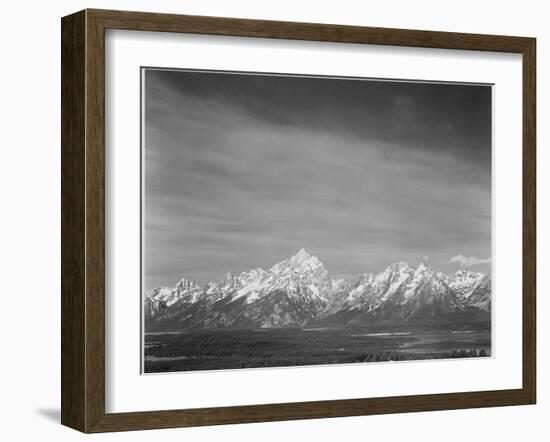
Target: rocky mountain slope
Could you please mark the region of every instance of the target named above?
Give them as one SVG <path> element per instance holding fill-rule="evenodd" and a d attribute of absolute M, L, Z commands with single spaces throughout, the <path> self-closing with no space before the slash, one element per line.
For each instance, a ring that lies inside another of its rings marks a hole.
<path fill-rule="evenodd" d="M 229 273 L 220 281 L 209 283 L 202 287 L 183 278 L 174 288 L 158 287 L 148 293 L 144 301 L 145 331 L 174 331 L 186 329 L 231 327 L 241 328 L 299 327 L 310 325 L 349 326 L 415 324 L 421 325 L 485 321 L 490 319 L 491 299 L 491 281 L 489 276 L 463 269 L 452 275 L 439 274 L 423 263 L 414 269 L 403 262 L 395 263 L 379 274 L 362 274 L 355 281 L 331 280 L 324 266 L 318 259 L 302 249 L 298 253 L 266 270 L 258 268 L 235 276 Z"/>

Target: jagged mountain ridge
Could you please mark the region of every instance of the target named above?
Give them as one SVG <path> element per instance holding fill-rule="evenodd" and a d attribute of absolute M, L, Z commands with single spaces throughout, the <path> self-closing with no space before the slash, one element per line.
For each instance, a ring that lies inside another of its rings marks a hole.
<path fill-rule="evenodd" d="M 301 249 L 298 253 L 266 270 L 258 268 L 235 276 L 229 273 L 220 281 L 208 283 L 203 288 L 183 278 L 174 288 L 159 287 L 149 292 L 144 302 L 145 326 L 148 331 L 174 331 L 186 329 L 231 327 L 240 328 L 301 327 L 305 325 L 323 325 L 346 326 L 395 324 L 430 324 L 481 321 L 490 319 L 491 297 L 491 281 L 488 276 L 465 269 L 449 276 L 437 272 L 422 263 L 415 269 L 402 262 L 393 264 L 377 275 L 368 273 L 360 275 L 355 281 L 331 280 L 324 266 L 316 257 Z"/>

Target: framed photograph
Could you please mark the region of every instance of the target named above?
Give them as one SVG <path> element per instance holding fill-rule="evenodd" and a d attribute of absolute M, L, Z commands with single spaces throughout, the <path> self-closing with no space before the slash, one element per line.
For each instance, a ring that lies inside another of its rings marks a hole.
<path fill-rule="evenodd" d="M 534 38 L 98 10 L 87 10 L 62 18 L 62 423 L 85 433 L 528 404 L 536 401 L 535 290 L 536 275 L 535 42 Z"/>

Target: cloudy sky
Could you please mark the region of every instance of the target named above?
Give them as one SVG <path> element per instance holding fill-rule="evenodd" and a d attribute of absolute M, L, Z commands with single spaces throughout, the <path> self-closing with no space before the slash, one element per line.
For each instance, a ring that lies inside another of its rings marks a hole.
<path fill-rule="evenodd" d="M 257 267 L 268 268 L 304 247 L 323 262 L 333 278 L 354 278 L 363 272 L 378 272 L 399 259 L 417 266 L 422 260 L 438 271 L 451 272 L 465 265 L 484 272 L 490 271 L 491 245 L 491 90 L 490 86 L 376 81 L 352 79 L 254 75 L 145 69 L 144 74 L 144 236 L 144 281 L 146 291 L 158 285 L 173 286 L 182 276 L 202 284 L 220 278 L 228 271 L 235 273 Z"/>

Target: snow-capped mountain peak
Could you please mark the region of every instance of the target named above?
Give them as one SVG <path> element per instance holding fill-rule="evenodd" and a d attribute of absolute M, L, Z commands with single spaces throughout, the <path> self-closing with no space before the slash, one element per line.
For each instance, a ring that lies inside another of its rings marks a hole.
<path fill-rule="evenodd" d="M 392 270 L 400 272 L 408 271 L 410 268 L 407 262 L 401 261 L 395 263 L 391 266 Z"/>
<path fill-rule="evenodd" d="M 468 299 L 472 294 L 475 288 L 484 276 L 482 273 L 475 272 L 468 269 L 461 269 L 452 275 L 448 278 L 448 282 L 449 286 L 453 289 L 462 300 Z"/>
<path fill-rule="evenodd" d="M 257 268 L 251 270 L 247 272 L 242 272 L 238 277 L 238 278 L 243 286 L 260 279 L 266 274 L 266 271 L 261 268 Z"/>
<path fill-rule="evenodd" d="M 217 282 L 211 282 L 201 288 L 195 283 L 184 278 L 174 288 L 158 287 L 148 293 L 145 304 L 147 324 L 160 324 L 165 321 L 175 328 L 199 327 L 297 327 L 317 321 L 330 323 L 354 325 L 388 323 L 432 323 L 454 320 L 458 317 L 468 321 L 487 320 L 491 306 L 491 277 L 468 270 L 461 270 L 452 275 L 437 273 L 428 265 L 421 263 L 415 268 L 402 261 L 392 264 L 379 274 L 363 273 L 356 280 L 330 279 L 327 270 L 319 259 L 302 248 L 296 254 L 274 265 L 268 271 L 258 268 L 235 275 L 228 273 Z"/>
<path fill-rule="evenodd" d="M 175 288 L 180 292 L 187 291 L 191 291 L 200 289 L 200 286 L 194 282 L 186 279 L 187 278 L 183 278 L 176 284 Z"/>
<path fill-rule="evenodd" d="M 416 270 L 418 272 L 427 273 L 431 271 L 433 271 L 430 266 L 427 265 L 423 262 L 421 262 L 418 266 Z"/>
<path fill-rule="evenodd" d="M 290 258 L 282 261 L 273 266 L 270 271 L 277 274 L 289 272 L 300 273 L 317 270 L 324 267 L 318 258 L 310 254 L 303 248 Z"/>
<path fill-rule="evenodd" d="M 482 273 L 475 272 L 468 269 L 460 269 L 453 275 L 452 276 L 453 281 L 458 282 L 463 282 L 473 280 L 477 280 L 484 276 Z"/>
<path fill-rule="evenodd" d="M 195 302 L 202 293 L 201 287 L 192 281 L 183 278 L 172 288 L 159 286 L 148 293 L 147 297 L 157 301 L 161 301 L 167 307 L 172 305 L 181 300 L 185 300 L 187 302 Z"/>
<path fill-rule="evenodd" d="M 308 260 L 313 257 L 303 248 L 301 248 L 296 254 L 291 257 L 289 261 L 295 264 L 300 264 Z"/>
<path fill-rule="evenodd" d="M 158 300 L 162 300 L 164 302 L 166 298 L 170 296 L 172 291 L 174 290 L 173 288 L 161 286 L 157 286 L 157 287 L 150 291 L 147 295 L 147 297 Z"/>

